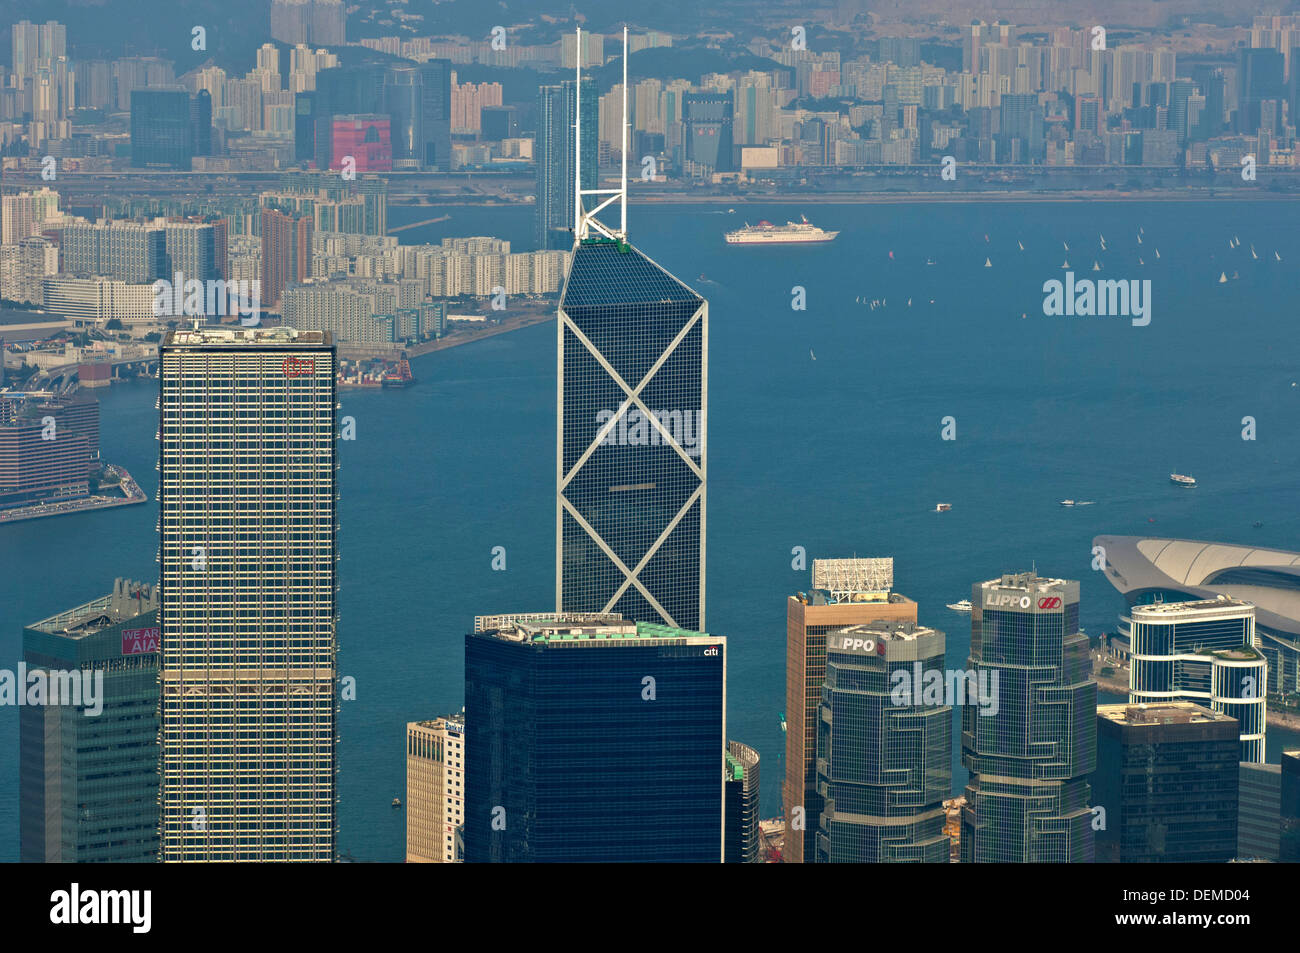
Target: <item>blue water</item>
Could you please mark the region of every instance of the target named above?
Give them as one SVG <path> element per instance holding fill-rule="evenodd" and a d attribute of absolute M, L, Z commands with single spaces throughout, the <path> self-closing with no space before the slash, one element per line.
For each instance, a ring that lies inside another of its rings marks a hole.
<path fill-rule="evenodd" d="M 791 569 L 793 546 L 813 556 L 893 555 L 898 590 L 919 601 L 921 621 L 947 631 L 950 665 L 962 665 L 969 646 L 969 619 L 943 607 L 970 594 L 971 583 L 1025 567 L 1082 580 L 1082 624 L 1092 634 L 1112 630 L 1123 600 L 1090 566 L 1093 535 L 1147 533 L 1300 548 L 1300 394 L 1295 304 L 1300 240 L 1286 203 L 767 206 L 727 215 L 716 207 L 632 207 L 632 241 L 710 299 L 710 438 L 708 630 L 729 637 L 729 735 L 760 751 L 765 815 L 778 814 L 783 742 L 785 597 L 809 584 L 809 572 Z M 463 637 L 475 614 L 551 608 L 554 600 L 555 326 L 545 324 L 415 360 L 419 385 L 406 391 L 344 392 L 342 413 L 356 417 L 357 440 L 341 443 L 341 673 L 357 678 L 358 699 L 342 705 L 340 847 L 361 860 L 401 860 L 405 817 L 388 803 L 404 791 L 404 723 L 461 707 Z M 156 579 L 155 503 L 0 528 L 0 668 L 16 666 L 22 626 L 107 592 L 115 576 Z M 1046 318 L 1041 288 L 1067 256 L 1082 279 L 1098 257 L 1108 278 L 1151 278 L 1154 307 L 1148 328 L 1117 318 Z M 156 490 L 156 383 L 145 380 L 101 391 L 103 456 L 127 467 L 153 498 Z M 808 248 L 727 248 L 720 234 L 743 218 L 782 221 L 801 212 L 842 234 L 833 245 Z M 491 234 L 528 246 L 528 209 L 452 209 L 452 220 L 402 234 L 405 241 L 435 241 L 446 235 Z M 0 707 L 0 861 L 17 858 L 17 712 Z M 1270 761 L 1300 736 L 1269 729 Z M 1189 493 L 1168 484 L 1170 471 L 1195 474 L 1201 486 Z M 393 209 L 393 224 L 429 217 L 429 209 Z M 490 570 L 494 546 L 507 548 L 507 572 Z M 1243 442 L 1241 418 L 1256 417 L 1258 440 Z M 790 309 L 795 284 L 807 290 L 807 311 Z M 956 418 L 957 440 L 940 440 L 943 417 Z M 1096 500 L 1094 507 L 1060 508 L 1065 497 Z M 874 311 L 854 298 L 886 300 Z M 1219 286 L 1220 270 L 1241 278 Z"/>

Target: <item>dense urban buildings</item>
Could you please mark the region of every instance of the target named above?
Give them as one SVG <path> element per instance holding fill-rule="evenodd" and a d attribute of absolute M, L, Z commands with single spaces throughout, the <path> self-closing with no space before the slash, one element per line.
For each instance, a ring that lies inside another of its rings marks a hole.
<path fill-rule="evenodd" d="M 997 713 L 989 715 L 972 705 L 962 708 L 962 763 L 970 773 L 961 820 L 961 863 L 1090 863 L 1095 859 L 1089 779 L 1096 765 L 1096 682 L 1091 680 L 1088 638 L 1079 629 L 1079 582 L 1022 572 L 972 585 L 972 636 L 967 668 L 979 679 L 997 677 L 1000 701 Z"/>
<path fill-rule="evenodd" d="M 814 862 L 819 821 L 824 806 L 817 786 L 816 763 L 818 713 L 826 671 L 826 634 L 851 625 L 882 621 L 917 622 L 917 604 L 893 591 L 893 558 L 814 559 L 811 590 L 787 598 L 786 725 L 785 775 L 782 790 L 784 821 L 784 860 L 789 863 Z"/>
<path fill-rule="evenodd" d="M 817 789 L 823 803 L 816 840 L 816 863 L 948 863 L 951 844 L 944 832 L 944 799 L 951 795 L 952 704 L 945 704 L 945 633 L 909 622 L 873 622 L 834 630 L 826 635 L 826 668 L 817 720 Z M 941 688 L 936 698 L 925 684 L 936 678 Z M 977 705 L 976 691 L 967 696 L 962 682 L 964 704 Z"/>
<path fill-rule="evenodd" d="M 721 862 L 724 858 L 724 795 L 726 639 L 652 623 L 624 621 L 618 614 L 541 614 L 479 618 L 465 641 L 465 717 L 466 731 L 465 860 L 469 862 Z"/>
<path fill-rule="evenodd" d="M 161 856 L 164 861 L 333 861 L 336 844 L 337 737 L 335 351 L 327 334 L 286 329 L 203 328 L 170 332 L 161 347 L 160 453 L 161 671 Z"/>
<path fill-rule="evenodd" d="M 1255 606 L 1223 596 L 1209 600 L 1141 605 L 1131 608 L 1130 644 L 1132 652 L 1130 702 L 1143 703 L 1181 699 L 1200 702 L 1237 719 L 1241 736 L 1240 762 L 1264 763 L 1265 759 L 1265 689 L 1267 682 L 1267 662 L 1255 646 Z"/>
<path fill-rule="evenodd" d="M 117 578 L 112 593 L 24 628 L 21 657 L 29 673 L 44 672 L 54 686 L 56 679 L 80 678 L 80 705 L 67 699 L 20 707 L 19 793 L 21 862 L 42 863 L 155 862 L 158 854 L 158 666 L 159 660 L 158 593 L 155 586 Z M 92 689 L 91 678 L 102 680 Z"/>
<path fill-rule="evenodd" d="M 449 715 L 437 719 L 407 724 L 406 799 L 406 863 L 452 863 L 460 860 L 463 852 L 462 831 L 464 819 L 465 726 L 463 716 Z"/>
<path fill-rule="evenodd" d="M 708 302 L 622 238 L 589 237 L 576 242 L 561 298 L 557 325 L 559 386 L 556 523 L 557 536 L 556 601 L 560 611 L 617 611 L 626 617 L 693 629 L 705 624 Z"/>
<path fill-rule="evenodd" d="M 50 501 L 75 499 L 89 495 L 91 479 L 99 467 L 99 406 L 97 400 L 78 397 L 70 399 L 0 395 L 0 509 Z"/>
<path fill-rule="evenodd" d="M 1186 701 L 1168 701 L 1145 704 L 1098 705 L 1097 710 L 1097 765 L 1091 779 L 1093 801 L 1106 813 L 1096 827 L 1096 861 L 1132 863 L 1181 862 L 1225 863 L 1237 856 L 1238 820 L 1238 725 L 1232 717 Z"/>

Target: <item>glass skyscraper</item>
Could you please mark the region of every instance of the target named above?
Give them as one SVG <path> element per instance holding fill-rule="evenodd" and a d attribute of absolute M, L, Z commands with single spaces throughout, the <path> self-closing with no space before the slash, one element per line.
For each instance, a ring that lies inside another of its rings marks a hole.
<path fill-rule="evenodd" d="M 81 672 L 82 700 L 86 701 L 86 680 L 98 672 L 103 680 L 97 715 L 90 707 L 65 704 L 24 705 L 19 711 L 20 861 L 40 863 L 156 862 L 158 851 L 158 672 L 159 656 L 158 593 L 155 586 L 118 579 L 111 594 L 27 627 L 23 633 L 23 660 L 29 672 Z"/>
<path fill-rule="evenodd" d="M 1088 778 L 1096 764 L 1096 681 L 1092 681 L 1088 639 L 1079 629 L 1079 582 L 1070 580 L 1040 578 L 1034 573 L 1019 573 L 972 585 L 972 643 L 967 668 L 980 679 L 997 674 L 999 701 L 997 715 L 983 715 L 974 705 L 962 708 L 962 761 L 970 773 L 961 819 L 960 862 L 1093 862 L 1094 844 Z"/>
<path fill-rule="evenodd" d="M 944 684 L 945 633 L 909 622 L 875 622 L 839 629 L 826 635 L 826 671 L 817 720 L 817 787 L 823 803 L 816 843 L 817 863 L 949 862 L 950 840 L 944 832 L 945 814 L 943 800 L 951 793 L 952 707 L 928 696 L 922 689 L 931 672 Z"/>
<path fill-rule="evenodd" d="M 328 333 L 278 328 L 210 328 L 169 332 L 160 349 L 161 706 L 161 854 L 163 861 L 333 861 L 337 833 L 336 552 L 335 351 Z"/>
<path fill-rule="evenodd" d="M 707 444 L 707 301 L 625 241 L 593 236 L 576 243 L 561 299 L 558 324 L 557 547 L 557 605 L 560 611 L 613 611 L 628 617 L 696 630 L 704 625 Z"/>
<path fill-rule="evenodd" d="M 191 118 L 191 101 L 188 89 L 180 88 L 133 89 L 130 93 L 130 121 L 131 163 L 133 168 L 162 168 L 189 171 L 192 165 L 194 128 Z"/>
<path fill-rule="evenodd" d="M 1176 699 L 1201 703 L 1236 718 L 1240 724 L 1240 762 L 1265 763 L 1267 661 L 1257 647 L 1254 605 L 1221 595 L 1215 599 L 1133 606 L 1127 620 L 1133 657 L 1129 698 L 1132 703 L 1154 703 Z"/>
<path fill-rule="evenodd" d="M 534 235 L 537 248 L 568 250 L 574 243 L 572 231 L 575 215 L 575 117 L 577 109 L 577 87 L 573 81 L 566 81 L 556 86 L 539 87 L 534 154 L 537 172 Z M 581 189 L 596 188 L 598 168 L 598 96 L 594 82 L 583 80 L 581 101 L 582 121 Z"/>
<path fill-rule="evenodd" d="M 465 640 L 465 860 L 469 862 L 719 862 L 723 859 L 726 640 L 656 624 L 625 622 L 615 614 L 544 614 L 480 618 Z"/>

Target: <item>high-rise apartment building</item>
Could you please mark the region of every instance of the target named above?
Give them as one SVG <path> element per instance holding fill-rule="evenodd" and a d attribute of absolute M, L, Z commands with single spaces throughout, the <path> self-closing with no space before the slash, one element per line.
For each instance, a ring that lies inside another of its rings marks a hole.
<path fill-rule="evenodd" d="M 759 755 L 751 747 L 735 741 L 729 741 L 725 757 L 725 808 L 726 812 L 725 833 L 725 863 L 744 863 L 759 862 L 761 855 Z"/>
<path fill-rule="evenodd" d="M 970 773 L 961 823 L 961 862 L 1044 863 L 1093 862 L 1094 844 L 1088 779 L 1096 764 L 1096 682 L 1092 680 L 1088 638 L 1079 629 L 1079 582 L 1071 580 L 1042 578 L 1031 572 L 1008 575 L 972 586 L 972 637 L 967 669 L 981 680 L 996 676 L 1000 698 L 997 714 L 988 716 L 972 705 L 962 708 L 962 762 Z"/>
<path fill-rule="evenodd" d="M 1092 799 L 1102 812 L 1096 827 L 1096 861 L 1102 862 L 1148 863 L 1159 862 L 1226 862 L 1236 857 L 1238 829 L 1238 765 L 1237 724 L 1233 718 L 1183 700 L 1144 704 L 1115 704 L 1097 706 L 1097 767 L 1091 779 Z"/>
<path fill-rule="evenodd" d="M 82 704 L 25 705 L 19 711 L 19 771 L 20 861 L 38 863 L 155 862 L 158 849 L 158 594 L 155 586 L 117 579 L 112 593 L 29 626 L 23 630 L 23 661 L 29 674 L 42 671 L 53 682 L 75 672 L 81 679 Z M 87 685 L 92 678 L 103 679 L 96 690 Z"/>
<path fill-rule="evenodd" d="M 95 399 L 49 399 L 0 395 L 0 509 L 86 497 L 90 491 L 90 479 L 99 466 L 99 404 Z"/>
<path fill-rule="evenodd" d="M 262 307 L 279 309 L 285 286 L 304 281 L 311 276 L 313 223 L 311 214 L 301 214 L 263 207 L 261 214 L 261 240 L 262 244 L 261 287 Z"/>
<path fill-rule="evenodd" d="M 707 301 L 626 241 L 593 236 L 576 244 L 561 298 L 558 323 L 557 544 L 557 606 L 560 611 L 613 611 L 628 617 L 692 629 L 704 626 L 705 600 L 707 433 Z"/>
<path fill-rule="evenodd" d="M 465 727 L 463 715 L 449 715 L 437 719 L 407 724 L 406 808 L 406 863 L 452 863 L 462 859 L 462 830 L 464 819 Z"/>
<path fill-rule="evenodd" d="M 814 862 L 819 821 L 824 805 L 817 789 L 816 762 L 818 712 L 826 669 L 826 637 L 829 632 L 856 624 L 884 621 L 917 622 L 917 603 L 893 591 L 893 559 L 888 558 L 814 559 L 811 590 L 787 598 L 786 718 L 785 774 L 782 795 L 785 822 L 784 861 L 793 863 Z"/>
<path fill-rule="evenodd" d="M 936 702 L 926 684 L 936 678 L 945 685 L 945 634 L 910 622 L 874 622 L 836 630 L 826 635 L 826 672 L 818 711 L 816 765 L 817 789 L 823 804 L 816 837 L 816 863 L 949 862 L 950 842 L 944 831 L 944 799 L 951 794 L 952 708 L 940 695 Z"/>
<path fill-rule="evenodd" d="M 337 774 L 335 349 L 328 334 L 287 329 L 209 327 L 169 332 L 160 347 L 161 706 L 161 856 L 164 861 L 333 861 L 337 841 Z"/>
<path fill-rule="evenodd" d="M 539 87 L 534 151 L 537 172 L 534 238 L 538 249 L 570 249 L 574 243 L 573 228 L 575 216 L 575 118 L 578 107 L 575 82 L 566 81 L 557 86 Z M 582 124 L 581 189 L 596 188 L 598 168 L 598 100 L 595 84 L 583 80 L 581 102 Z"/>
<path fill-rule="evenodd" d="M 1126 620 L 1132 653 L 1129 702 L 1150 703 L 1178 699 L 1196 702 L 1237 719 L 1241 737 L 1240 762 L 1265 763 L 1267 661 L 1257 646 L 1254 604 L 1222 596 L 1214 599 L 1133 606 Z"/>
<path fill-rule="evenodd" d="M 347 12 L 342 0 L 272 0 L 270 11 L 271 37 L 293 46 L 297 44 L 328 45 L 342 45 L 345 41 Z"/>
<path fill-rule="evenodd" d="M 166 230 L 162 226 L 129 221 L 102 221 L 97 223 L 71 223 L 64 228 L 62 240 L 63 272 L 68 275 L 83 276 L 101 276 L 135 284 L 147 284 L 161 278 L 171 280 Z"/>
<path fill-rule="evenodd" d="M 721 862 L 724 857 L 724 792 L 726 639 L 656 624 L 624 621 L 616 614 L 541 614 L 477 619 L 475 632 L 466 636 L 465 683 L 466 764 L 465 855 L 466 862 Z"/>

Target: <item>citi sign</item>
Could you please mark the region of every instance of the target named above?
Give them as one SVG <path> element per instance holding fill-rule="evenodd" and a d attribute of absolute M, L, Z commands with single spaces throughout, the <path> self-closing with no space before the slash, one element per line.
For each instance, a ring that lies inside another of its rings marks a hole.
<path fill-rule="evenodd" d="M 985 608 L 1013 608 L 1028 609 L 1034 604 L 1032 598 L 1027 595 L 1018 595 L 1011 593 L 995 593 L 986 597 Z M 1048 610 L 1061 608 L 1062 601 L 1061 597 L 1041 597 L 1037 603 L 1037 609 Z"/>

